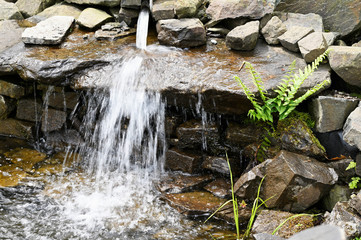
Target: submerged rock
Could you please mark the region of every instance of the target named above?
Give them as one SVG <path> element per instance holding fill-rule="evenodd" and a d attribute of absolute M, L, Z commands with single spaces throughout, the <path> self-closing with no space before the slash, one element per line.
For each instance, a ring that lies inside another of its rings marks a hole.
<path fill-rule="evenodd" d="M 45 154 L 33 149 L 23 148 L 17 148 L 8 152 L 4 153 L 5 157 L 10 161 L 17 167 L 23 170 L 24 171 L 29 172 L 33 169 L 34 165 L 46 159 L 46 154 Z"/>
<path fill-rule="evenodd" d="M 209 215 L 221 206 L 225 201 L 224 199 L 216 197 L 210 193 L 206 192 L 187 192 L 189 193 L 166 194 L 161 197 L 181 213 L 187 216 L 200 216 Z"/>
<path fill-rule="evenodd" d="M 10 165 L 0 166 L 0 187 L 13 187 L 18 185 L 27 175 L 27 173 L 20 169 L 17 165 L 12 164 Z"/>
<path fill-rule="evenodd" d="M 275 210 L 262 210 L 258 215 L 254 224 L 252 228 L 252 234 L 267 233 L 272 234 L 275 229 L 288 218 L 295 216 L 296 215 L 288 212 L 277 211 Z M 309 228 L 314 227 L 313 216 L 309 215 L 310 216 L 301 216 L 290 219 L 274 234 L 283 238 L 288 238 L 292 236 L 292 235 L 305 229 Z M 266 203 L 268 206 L 267 202 Z"/>
<path fill-rule="evenodd" d="M 26 44 L 52 45 L 56 45 L 61 43 L 68 33 L 73 25 L 75 20 L 73 17 L 63 16 L 55 16 L 47 19 L 39 23 L 34 27 L 29 28 L 25 29 L 22 35 L 22 41 Z"/>
<path fill-rule="evenodd" d="M 199 19 L 193 18 L 188 19 L 174 19 L 162 20 L 158 21 L 157 25 L 158 39 L 161 44 L 174 46 L 183 48 L 200 46 L 206 44 L 206 32 L 202 23 Z"/>
<path fill-rule="evenodd" d="M 231 194 L 231 183 L 223 178 L 219 178 L 209 183 L 205 186 L 204 185 L 204 189 L 216 196 L 218 197 L 225 198 L 230 196 Z"/>

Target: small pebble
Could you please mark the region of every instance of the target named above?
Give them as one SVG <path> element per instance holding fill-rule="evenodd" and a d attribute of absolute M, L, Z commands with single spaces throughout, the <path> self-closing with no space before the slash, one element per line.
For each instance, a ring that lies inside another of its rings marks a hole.
<path fill-rule="evenodd" d="M 211 39 L 211 43 L 215 45 L 217 45 L 217 41 L 215 39 Z"/>

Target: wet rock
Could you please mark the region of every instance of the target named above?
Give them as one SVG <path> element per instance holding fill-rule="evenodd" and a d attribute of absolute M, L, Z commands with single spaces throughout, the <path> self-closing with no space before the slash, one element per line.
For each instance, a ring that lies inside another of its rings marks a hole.
<path fill-rule="evenodd" d="M 212 213 L 223 204 L 225 200 L 220 198 L 216 197 L 210 193 L 206 192 L 187 192 L 189 193 L 166 194 L 161 197 L 181 213 L 187 216 L 192 216 L 209 215 Z"/>
<path fill-rule="evenodd" d="M 341 227 L 345 231 L 347 239 L 351 239 L 357 236 L 360 236 L 361 232 L 361 227 L 360 223 L 361 221 L 361 217 L 355 213 L 352 209 L 349 208 L 349 204 L 346 202 L 338 202 L 333 209 L 331 213 L 326 215 L 325 218 L 324 224 L 328 224 L 337 226 Z"/>
<path fill-rule="evenodd" d="M 66 114 L 65 112 L 49 108 L 49 109 L 43 111 L 42 118 L 41 117 L 42 121 L 41 130 L 44 132 L 49 132 L 57 130 L 60 130 L 64 124 L 66 120 Z"/>
<path fill-rule="evenodd" d="M 79 97 L 79 95 L 75 92 L 54 92 L 49 95 L 47 99 L 46 98 L 46 94 L 43 95 L 43 101 L 47 103 L 47 105 L 56 109 L 60 109 L 62 110 L 67 109 L 74 110 L 78 103 Z"/>
<path fill-rule="evenodd" d="M 8 118 L 9 119 L 0 120 L 0 135 L 14 137 L 24 139 L 33 139 L 32 129 L 34 124 L 26 122 L 14 119 Z"/>
<path fill-rule="evenodd" d="M 356 86 L 361 87 L 361 82 L 359 77 L 361 74 L 361 47 L 334 46 L 332 46 L 329 56 L 328 56 L 331 68 L 347 83 Z"/>
<path fill-rule="evenodd" d="M 318 226 L 307 229 L 301 232 L 296 234 L 290 238 L 288 239 L 293 240 L 303 240 L 308 239 L 329 240 L 346 240 L 345 232 L 342 228 L 331 225 L 320 225 L 322 226 Z"/>
<path fill-rule="evenodd" d="M 177 136 L 179 140 L 178 143 L 178 147 L 182 149 L 203 149 L 215 154 L 220 152 L 224 153 L 225 149 L 220 146 L 219 139 L 219 132 L 216 124 L 212 123 L 208 123 L 202 124 L 202 122 L 197 120 L 190 120 L 180 125 L 177 129 Z"/>
<path fill-rule="evenodd" d="M 16 5 L 21 13 L 25 18 L 30 17 L 39 13 L 48 7 L 55 4 L 56 1 L 54 0 L 39 0 L 41 1 L 35 0 L 18 0 L 15 5 Z"/>
<path fill-rule="evenodd" d="M 90 5 L 97 5 L 110 7 L 119 6 L 120 4 L 120 0 L 65 0 L 66 2 L 71 3 L 79 4 Z"/>
<path fill-rule="evenodd" d="M 291 213 L 286 212 L 271 210 L 262 210 L 258 215 L 252 229 L 253 234 L 264 233 L 272 234 L 275 229 L 283 222 L 288 218 L 296 215 Z M 314 226 L 313 220 L 313 216 L 301 216 L 288 220 L 276 233 L 276 235 L 283 238 L 288 238 L 294 234 L 303 230 Z"/>
<path fill-rule="evenodd" d="M 25 88 L 19 85 L 14 84 L 3 80 L 0 80 L 0 94 L 12 98 L 20 99 L 19 98 L 24 96 L 25 94 Z"/>
<path fill-rule="evenodd" d="M 351 198 L 349 202 L 350 207 L 354 209 L 356 211 L 357 211 L 360 216 L 361 216 L 361 191 L 360 191 L 355 195 L 351 196 Z"/>
<path fill-rule="evenodd" d="M 231 224 L 234 224 L 234 212 L 232 204 L 230 203 L 225 206 L 219 211 L 215 214 L 215 218 L 222 219 L 226 221 Z M 249 220 L 251 216 L 252 212 L 249 205 L 244 205 L 243 206 L 244 202 L 240 202 L 239 204 L 238 211 L 238 221 L 240 225 L 246 225 Z"/>
<path fill-rule="evenodd" d="M 340 32 L 344 36 L 357 32 L 360 28 L 361 24 L 360 25 L 361 19 L 359 15 L 355 13 L 355 9 L 360 9 L 361 5 L 360 1 L 356 0 L 351 0 L 346 4 L 342 4 L 337 0 L 322 0 L 315 2 L 310 2 L 306 0 L 283 0 L 276 6 L 276 11 L 290 12 L 301 13 L 314 13 L 318 14 L 323 18 L 323 22 L 326 30 L 336 32 Z"/>
<path fill-rule="evenodd" d="M 284 47 L 289 50 L 294 52 L 298 52 L 299 50 L 298 43 L 302 38 L 315 31 L 311 28 L 294 26 L 289 29 L 282 35 L 278 38 L 283 47 Z"/>
<path fill-rule="evenodd" d="M 265 180 L 262 187 L 261 194 L 262 199 L 267 199 L 272 197 L 267 203 L 268 207 L 275 207 L 289 211 L 302 211 L 308 208 L 318 202 L 338 180 L 336 172 L 325 164 L 317 161 L 312 158 L 282 150 L 274 159 L 266 161 L 258 165 L 250 171 L 242 175 L 235 185 L 235 189 L 236 193 L 240 198 L 251 199 L 255 198 L 258 186 L 262 177 L 266 176 Z"/>
<path fill-rule="evenodd" d="M 16 166 L 24 171 L 29 172 L 31 171 L 34 165 L 46 159 L 46 154 L 40 152 L 36 150 L 27 148 L 17 148 L 5 153 L 4 152 L 4 156 Z"/>
<path fill-rule="evenodd" d="M 187 153 L 174 148 L 167 151 L 166 156 L 165 168 L 169 169 L 173 171 L 181 171 L 189 173 L 194 173 L 199 171 L 202 161 L 202 156 L 196 155 L 191 153 Z"/>
<path fill-rule="evenodd" d="M 258 142 L 260 139 L 261 134 L 262 134 L 260 129 L 257 126 L 253 125 L 241 125 L 237 123 L 233 122 L 230 122 L 225 132 L 225 144 L 230 147 L 233 151 L 240 151 L 245 147 L 250 144 Z"/>
<path fill-rule="evenodd" d="M 97 30 L 94 35 L 97 40 L 108 40 L 112 41 L 132 35 L 136 34 L 136 29 L 132 28 L 124 31 L 122 30 L 103 31 L 105 30 Z"/>
<path fill-rule="evenodd" d="M 178 193 L 190 191 L 195 190 L 199 190 L 208 183 L 212 181 L 214 179 L 211 175 L 193 176 L 186 175 L 180 174 L 176 174 L 174 175 L 168 176 L 164 179 L 163 179 L 158 183 L 157 188 L 163 193 Z"/>
<path fill-rule="evenodd" d="M 15 20 L 3 20 L 5 21 L 0 21 L 0 52 L 1 52 L 18 43 L 21 41 L 21 35 L 23 31 L 23 27 L 22 29 Z"/>
<path fill-rule="evenodd" d="M 175 14 L 176 14 L 178 18 L 191 18 L 196 16 L 198 8 L 200 7 L 203 1 L 201 0 L 178 0 L 176 1 L 175 2 Z"/>
<path fill-rule="evenodd" d="M 140 0 L 121 0 L 121 7 L 130 8 L 134 8 L 139 9 L 141 5 L 142 1 Z"/>
<path fill-rule="evenodd" d="M 110 21 L 113 17 L 105 12 L 105 11 L 93 8 L 85 8 L 81 13 L 77 20 L 77 23 L 81 26 L 87 29 L 92 30 L 93 30 L 99 27 L 103 24 Z"/>
<path fill-rule="evenodd" d="M 12 164 L 10 165 L 0 166 L 0 187 L 14 187 L 18 185 L 27 175 L 27 173 L 17 167 L 16 165 Z"/>
<path fill-rule="evenodd" d="M 15 19 L 20 20 L 24 19 L 22 15 L 17 7 L 14 3 L 7 2 L 3 0 L 0 0 L 0 21 L 3 20 Z"/>
<path fill-rule="evenodd" d="M 177 128 L 182 122 L 183 121 L 181 116 L 166 116 L 165 121 L 165 133 L 167 137 L 175 137 L 176 135 L 176 130 Z"/>
<path fill-rule="evenodd" d="M 79 154 L 72 152 L 58 152 L 51 157 L 46 159 L 43 161 L 35 165 L 36 169 L 34 175 L 35 177 L 39 176 L 50 175 L 60 175 L 68 171 L 72 170 L 72 169 L 75 165 L 81 161 L 81 158 Z"/>
<path fill-rule="evenodd" d="M 352 146 L 356 146 L 360 151 L 361 147 L 361 142 L 359 141 L 361 136 L 361 107 L 358 107 L 353 111 L 351 113 L 346 120 L 346 121 L 343 128 L 343 138 L 346 142 Z"/>
<path fill-rule="evenodd" d="M 120 22 L 124 21 L 128 26 L 134 27 L 137 23 L 138 18 L 139 14 L 139 10 L 133 9 L 120 8 L 119 13 L 119 20 Z"/>
<path fill-rule="evenodd" d="M 335 185 L 330 191 L 324 198 L 322 202 L 323 208 L 328 211 L 332 211 L 337 202 L 346 201 L 348 201 L 351 195 L 352 191 L 348 186 L 344 185 Z"/>
<path fill-rule="evenodd" d="M 278 37 L 285 33 L 287 31 L 287 27 L 283 23 L 277 16 L 273 16 L 262 29 L 261 31 L 263 35 L 263 36 L 268 44 L 279 44 L 279 42 Z"/>
<path fill-rule="evenodd" d="M 345 156 L 354 158 L 356 155 L 358 151 L 357 147 L 353 146 L 351 146 L 346 142 L 343 139 L 343 130 L 338 130 L 340 131 L 336 131 L 324 133 L 316 133 L 316 135 L 323 147 L 324 146 L 325 147 L 327 155 L 329 159 L 342 157 L 342 155 Z"/>
<path fill-rule="evenodd" d="M 284 240 L 284 238 L 282 238 L 276 235 L 274 235 L 267 233 L 256 233 L 258 234 L 254 234 L 253 236 L 255 240 Z"/>
<path fill-rule="evenodd" d="M 183 48 L 200 46 L 206 44 L 206 32 L 202 23 L 199 19 L 191 18 L 189 19 L 174 19 L 162 20 L 158 21 L 157 25 L 158 39 L 160 43 L 166 45 L 170 45 Z"/>
<path fill-rule="evenodd" d="M 156 0 L 158 1 L 154 1 L 152 11 L 151 9 L 152 15 L 155 21 L 166 19 L 173 19 L 175 16 L 174 5 L 175 7 L 175 1 L 171 0 Z"/>
<path fill-rule="evenodd" d="M 286 25 L 287 29 L 289 29 L 293 27 L 293 26 L 306 27 L 312 28 L 315 32 L 324 32 L 324 28 L 322 18 L 320 15 L 313 13 L 304 14 L 296 13 L 276 13 L 276 15 L 281 15 L 280 17 L 286 21 L 282 22 Z"/>
<path fill-rule="evenodd" d="M 326 41 L 328 46 L 330 46 L 334 44 L 336 40 L 340 35 L 340 33 L 336 32 L 324 32 L 322 33 Z"/>
<path fill-rule="evenodd" d="M 230 182 L 222 178 L 219 178 L 207 184 L 204 188 L 206 190 L 216 196 L 222 198 L 226 198 L 230 196 L 231 194 L 231 187 Z"/>
<path fill-rule="evenodd" d="M 79 15 L 80 15 L 82 10 L 80 8 L 73 5 L 67 4 L 56 4 L 45 9 L 36 16 L 39 16 L 49 18 L 49 17 L 58 16 L 69 16 L 75 18 L 73 19 L 78 19 Z"/>
<path fill-rule="evenodd" d="M 42 114 L 42 103 L 38 100 L 33 99 L 35 98 L 32 98 L 28 99 L 20 99 L 17 106 L 16 118 L 23 120 L 34 122 L 39 122 Z"/>
<path fill-rule="evenodd" d="M 76 150 L 74 149 L 79 149 L 79 147 L 81 147 L 85 144 L 83 139 L 79 133 L 79 132 L 73 129 L 67 129 L 63 131 L 55 131 L 47 134 L 46 140 L 46 144 L 52 147 L 50 148 L 56 151 L 62 151 L 71 149 Z"/>
<path fill-rule="evenodd" d="M 349 166 L 350 162 L 353 161 L 351 158 L 345 158 L 347 159 L 335 160 L 334 160 L 328 163 L 328 166 L 334 169 L 338 176 L 340 180 L 344 182 L 348 182 L 351 177 L 355 176 L 355 169 L 350 169 L 346 171 L 345 169 Z"/>
<path fill-rule="evenodd" d="M 22 41 L 26 44 L 52 45 L 56 45 L 61 43 L 64 39 L 70 30 L 74 23 L 74 18 L 66 16 L 55 16 L 47 19 L 39 23 L 34 27 L 29 28 L 25 29 L 22 35 Z"/>
<path fill-rule="evenodd" d="M 255 19 L 259 19 L 268 13 L 272 13 L 274 9 L 276 1 L 270 0 L 272 1 L 261 1 L 263 2 L 252 0 L 237 0 L 233 1 L 225 0 L 211 0 L 209 6 L 205 12 L 211 17 L 212 21 L 220 21 L 225 19 L 246 18 Z"/>
<path fill-rule="evenodd" d="M 300 50 L 303 57 L 307 63 L 310 63 L 314 61 L 317 57 L 325 52 L 328 47 L 327 43 L 324 37 L 322 32 L 313 32 L 308 35 L 299 41 L 298 44 Z"/>
<path fill-rule="evenodd" d="M 224 157 L 215 157 L 210 156 L 206 157 L 202 165 L 203 168 L 209 170 L 213 172 L 222 174 L 228 176 L 230 175 L 230 170 L 228 166 L 227 159 Z M 231 165 L 232 175 L 237 176 L 239 175 L 241 171 L 240 164 L 240 160 L 229 158 L 228 159 Z"/>
<path fill-rule="evenodd" d="M 310 105 L 310 108 L 316 122 L 315 127 L 316 131 L 323 133 L 338 130 L 342 128 L 346 119 L 352 111 L 356 108 L 359 101 L 355 98 L 351 98 L 346 96 L 336 96 L 328 95 L 326 96 L 319 96 L 313 99 Z"/>
<path fill-rule="evenodd" d="M 4 96 L 0 95 L 0 119 L 4 119 L 8 117 L 8 116 L 15 108 L 15 102 L 13 100 L 5 98 Z"/>
<path fill-rule="evenodd" d="M 277 128 L 280 133 L 279 137 L 277 137 L 278 144 L 284 149 L 288 151 L 294 152 L 306 155 L 320 158 L 324 158 L 326 153 L 324 148 L 316 137 L 311 130 L 303 120 L 298 119 L 294 118 L 291 118 L 284 121 L 280 121 Z"/>
<path fill-rule="evenodd" d="M 227 34 L 226 39 L 226 46 L 232 49 L 237 50 L 249 51 L 254 49 L 257 43 L 258 38 L 259 34 L 259 21 L 253 21 L 245 24 L 241 26 L 235 28 Z"/>

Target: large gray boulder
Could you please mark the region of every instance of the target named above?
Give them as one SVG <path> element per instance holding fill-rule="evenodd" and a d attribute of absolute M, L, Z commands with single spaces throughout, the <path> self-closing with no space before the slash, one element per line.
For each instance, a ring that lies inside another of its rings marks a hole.
<path fill-rule="evenodd" d="M 105 11 L 93 8 L 85 8 L 81 13 L 77 20 L 77 22 L 80 26 L 85 28 L 91 30 L 95 29 L 99 27 L 103 24 L 111 20 L 112 16 L 105 12 Z"/>
<path fill-rule="evenodd" d="M 239 180 L 235 183 L 234 189 L 236 193 L 240 198 L 249 199 L 254 199 L 256 195 L 256 191 L 261 177 L 266 176 L 262 188 L 261 195 L 262 199 L 266 199 L 271 198 L 267 202 L 267 206 L 271 208 L 275 207 L 287 211 L 302 211 L 310 207 L 319 201 L 337 181 L 338 177 L 334 169 L 328 167 L 327 165 L 309 157 L 281 150 L 274 159 L 266 161 L 254 168 L 257 168 L 241 176 Z"/>
<path fill-rule="evenodd" d="M 228 47 L 235 50 L 239 50 L 248 51 L 253 50 L 256 46 L 259 34 L 259 30 L 260 22 L 258 21 L 252 21 L 240 26 L 239 26 L 235 28 L 227 34 L 226 39 L 226 43 L 227 47 Z"/>
<path fill-rule="evenodd" d="M 331 31 L 336 32 L 340 32 L 344 36 L 355 33 L 361 28 L 361 16 L 359 13 L 361 6 L 361 2 L 358 0 L 350 0 L 346 2 L 341 2 L 338 0 L 320 0 L 316 1 L 302 0 L 281 0 L 281 2 L 277 5 L 276 10 L 279 11 L 289 12 L 304 13 L 314 13 L 318 14 L 322 16 L 325 27 L 325 29 Z"/>
<path fill-rule="evenodd" d="M 351 113 L 348 117 L 344 125 L 343 132 L 343 138 L 346 142 L 352 146 L 357 146 L 358 149 L 361 150 L 361 140 L 360 142 L 361 136 L 361 107 L 359 106 L 353 111 Z"/>
<path fill-rule="evenodd" d="M 322 32 L 314 32 L 301 39 L 298 43 L 298 45 L 301 53 L 306 62 L 309 63 L 313 62 L 317 57 L 325 52 L 328 47 L 327 43 L 324 37 Z"/>
<path fill-rule="evenodd" d="M 288 29 L 289 29 L 295 26 L 312 28 L 315 32 L 323 32 L 324 30 L 323 21 L 321 16 L 317 14 L 313 13 L 304 14 L 296 13 L 280 13 L 276 12 L 275 14 L 279 16 Z"/>
<path fill-rule="evenodd" d="M 202 23 L 199 19 L 193 18 L 187 19 L 174 19 L 162 20 L 158 21 L 157 25 L 158 39 L 161 44 L 168 45 L 185 48 L 190 47 L 194 47 L 204 45 L 206 42 L 206 32 L 204 27 Z"/>
<path fill-rule="evenodd" d="M 97 5 L 111 7 L 115 7 L 120 5 L 120 0 L 65 0 L 66 2 L 71 3 L 79 4 L 90 5 Z"/>
<path fill-rule="evenodd" d="M 348 202 L 338 202 L 333 209 L 331 213 L 325 215 L 325 219 L 324 224 L 326 224 L 338 226 L 344 229 L 347 239 L 351 239 L 353 238 L 361 235 L 361 217 L 354 211 L 350 207 Z"/>
<path fill-rule="evenodd" d="M 262 1 L 252 0 L 231 0 L 233 1 L 225 0 L 211 0 L 209 6 L 205 12 L 211 17 L 212 21 L 219 21 L 227 19 L 245 18 L 256 19 L 260 19 L 267 14 L 273 12 L 275 5 L 275 0 Z"/>
<path fill-rule="evenodd" d="M 21 35 L 24 30 L 25 29 L 21 28 L 15 20 L 3 20 L 5 21 L 0 21 L 0 52 L 1 52 L 18 43 L 21 41 Z"/>
<path fill-rule="evenodd" d="M 347 83 L 361 88 L 361 47 L 334 46 L 331 46 L 332 51 L 330 51 L 329 58 L 331 68 Z"/>
<path fill-rule="evenodd" d="M 308 27 L 304 27 L 294 26 L 287 30 L 285 33 L 278 37 L 279 40 L 282 46 L 289 50 L 294 52 L 298 52 L 299 50 L 298 42 L 303 38 L 314 31 L 313 29 Z"/>
<path fill-rule="evenodd" d="M 73 17 L 65 16 L 55 16 L 47 19 L 39 23 L 34 27 L 29 28 L 25 29 L 22 35 L 22 41 L 26 44 L 51 45 L 56 45 L 62 42 L 73 25 L 75 20 Z"/>
<path fill-rule="evenodd" d="M 15 5 L 16 5 L 24 17 L 30 17 L 35 15 L 39 13 L 48 7 L 55 4 L 56 0 L 18 0 Z"/>
<path fill-rule="evenodd" d="M 78 18 L 82 11 L 80 8 L 73 5 L 67 4 L 57 4 L 47 8 L 41 12 L 36 15 L 38 16 L 48 18 L 54 16 L 70 16 L 75 18 L 76 19 Z"/>
<path fill-rule="evenodd" d="M 319 96 L 313 99 L 310 105 L 310 108 L 316 122 L 315 127 L 316 131 L 323 133 L 337 130 L 342 129 L 346 119 L 352 111 L 356 108 L 359 101 L 357 99 L 341 95 L 337 96 L 328 95 L 326 96 Z"/>
<path fill-rule="evenodd" d="M 7 2 L 3 0 L 0 0 L 0 21 L 3 20 L 8 20 L 13 19 L 20 20 L 24 19 L 22 15 L 17 7 L 14 3 Z"/>
<path fill-rule="evenodd" d="M 286 26 L 277 16 L 273 16 L 262 29 L 261 32 L 263 35 L 263 36 L 268 44 L 279 44 L 279 40 L 278 37 L 285 33 L 287 31 L 287 27 Z"/>

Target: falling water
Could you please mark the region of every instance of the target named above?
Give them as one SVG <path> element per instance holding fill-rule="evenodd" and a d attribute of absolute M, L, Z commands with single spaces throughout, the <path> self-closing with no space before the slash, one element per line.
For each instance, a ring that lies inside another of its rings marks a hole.
<path fill-rule="evenodd" d="M 138 19 L 137 25 L 136 40 L 136 47 L 140 49 L 146 49 L 147 41 L 148 30 L 149 18 L 149 9 L 147 8 L 143 8 L 140 12 Z"/>

